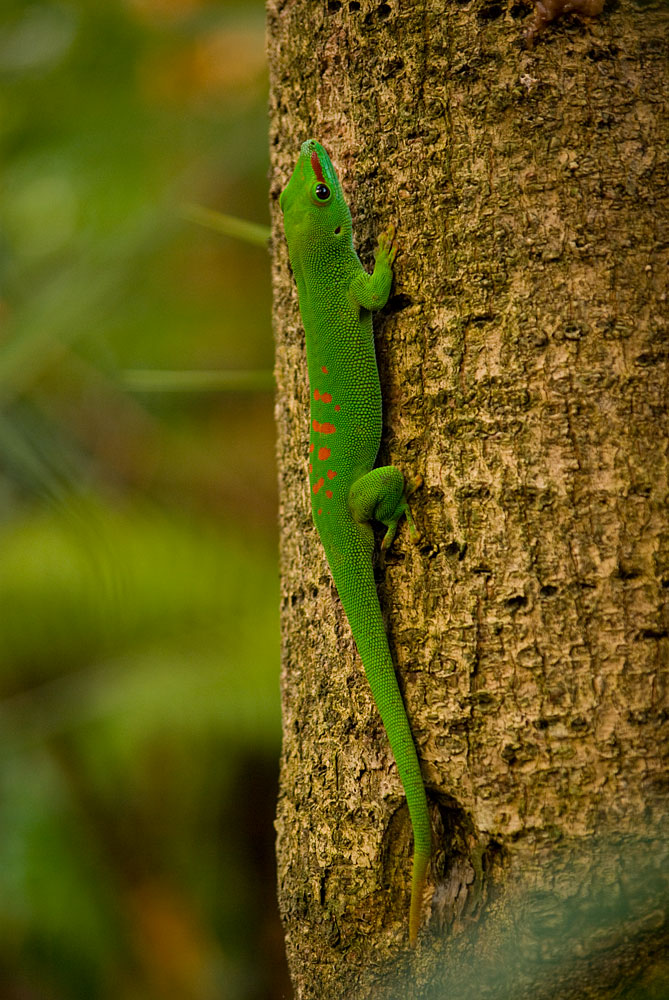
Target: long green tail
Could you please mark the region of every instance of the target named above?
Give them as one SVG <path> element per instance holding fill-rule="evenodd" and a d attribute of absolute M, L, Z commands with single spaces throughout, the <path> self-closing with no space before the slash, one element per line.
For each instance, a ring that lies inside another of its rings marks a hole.
<path fill-rule="evenodd" d="M 396 761 L 408 804 L 414 837 L 414 852 L 409 929 L 411 945 L 415 945 L 421 921 L 422 907 L 428 864 L 431 852 L 431 829 L 426 794 L 416 750 L 391 657 L 373 575 L 371 558 L 347 563 L 341 581 L 333 569 L 335 582 L 357 646 L 374 699 L 382 719 Z"/>

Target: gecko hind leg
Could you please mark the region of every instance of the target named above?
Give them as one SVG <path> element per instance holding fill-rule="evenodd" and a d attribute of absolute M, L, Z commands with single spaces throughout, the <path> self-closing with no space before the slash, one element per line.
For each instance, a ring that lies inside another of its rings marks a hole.
<path fill-rule="evenodd" d="M 357 479 L 349 491 L 349 505 L 355 519 L 361 523 L 374 519 L 385 525 L 387 529 L 380 548 L 385 551 L 390 547 L 397 531 L 398 525 L 402 516 L 406 517 L 412 542 L 417 543 L 421 537 L 413 518 L 408 499 L 422 484 L 422 477 L 417 476 L 406 482 L 402 473 L 396 466 L 384 466 L 373 470 Z"/>

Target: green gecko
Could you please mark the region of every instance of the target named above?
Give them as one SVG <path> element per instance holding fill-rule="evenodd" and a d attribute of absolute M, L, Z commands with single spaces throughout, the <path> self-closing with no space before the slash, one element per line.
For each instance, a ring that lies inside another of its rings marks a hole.
<path fill-rule="evenodd" d="M 421 483 L 420 477 L 406 484 L 401 471 L 393 466 L 374 468 L 382 432 L 382 403 L 370 312 L 384 306 L 389 296 L 396 250 L 392 226 L 378 241 L 373 274 L 366 274 L 353 247 L 351 215 L 333 166 L 323 147 L 313 139 L 303 143 L 295 169 L 280 199 L 291 265 L 297 284 L 300 310 L 305 330 L 311 405 L 309 482 L 313 517 L 344 609 L 396 761 L 409 808 L 414 837 L 414 852 L 409 927 L 410 943 L 416 944 L 431 847 L 430 817 L 419 762 L 392 661 L 374 579 L 372 560 L 374 537 L 369 521 L 373 518 L 387 526 L 382 548 L 386 550 L 394 538 L 400 518 L 405 514 L 413 541 L 419 540 L 407 499 Z"/>

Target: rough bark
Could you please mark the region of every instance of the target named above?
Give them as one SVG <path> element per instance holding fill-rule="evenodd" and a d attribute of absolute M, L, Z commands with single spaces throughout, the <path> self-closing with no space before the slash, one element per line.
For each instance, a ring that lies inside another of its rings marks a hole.
<path fill-rule="evenodd" d="M 667 255 L 669 94 L 666 6 L 620 1 L 589 23 L 568 17 L 546 28 L 531 51 L 522 47 L 531 7 L 476 0 L 468 3 L 268 0 L 281 522 L 284 741 L 278 819 L 279 896 L 296 995 L 301 998 L 425 996 L 608 997 L 640 977 L 663 996 L 657 956 L 666 945 L 667 841 L 659 830 L 667 809 L 667 677 L 669 622 Z M 426 479 L 414 506 L 426 543 L 416 551 L 402 531 L 378 575 L 380 597 L 431 800 L 436 838 L 430 920 L 414 955 L 405 949 L 412 835 L 401 786 L 310 517 L 306 473 L 308 399 L 303 335 L 276 202 L 303 139 L 313 135 L 329 150 L 350 201 L 359 253 L 368 266 L 377 232 L 394 220 L 400 243 L 393 297 L 374 327 L 385 403 L 382 458 Z"/>

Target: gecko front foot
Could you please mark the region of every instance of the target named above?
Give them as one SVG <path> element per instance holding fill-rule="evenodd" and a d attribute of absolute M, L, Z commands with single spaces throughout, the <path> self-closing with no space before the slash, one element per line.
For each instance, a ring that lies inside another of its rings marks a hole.
<path fill-rule="evenodd" d="M 376 261 L 386 261 L 390 266 L 394 262 L 397 251 L 397 246 L 394 240 L 396 230 L 394 224 L 390 223 L 385 232 L 379 235 L 377 248 L 374 255 Z"/>

